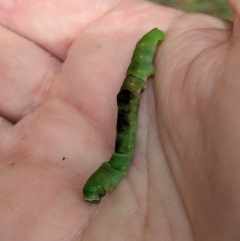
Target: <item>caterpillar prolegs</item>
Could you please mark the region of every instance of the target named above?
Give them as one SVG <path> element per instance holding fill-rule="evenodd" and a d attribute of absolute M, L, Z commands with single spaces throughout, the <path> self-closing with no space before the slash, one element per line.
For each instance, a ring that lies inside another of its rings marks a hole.
<path fill-rule="evenodd" d="M 138 110 L 140 99 L 140 94 L 146 87 L 148 77 L 154 74 L 154 67 L 152 63 L 158 42 L 164 40 L 164 32 L 156 28 L 154 28 L 143 36 L 137 43 L 121 89 L 117 96 L 118 115 L 117 120 L 117 133 L 115 145 L 115 151 L 109 161 L 102 164 L 89 178 L 83 189 L 83 194 L 84 200 L 94 203 L 99 203 L 106 192 L 110 191 L 116 188 L 116 187 L 122 178 L 127 175 L 133 154 L 135 145 L 136 131 L 137 126 Z"/>

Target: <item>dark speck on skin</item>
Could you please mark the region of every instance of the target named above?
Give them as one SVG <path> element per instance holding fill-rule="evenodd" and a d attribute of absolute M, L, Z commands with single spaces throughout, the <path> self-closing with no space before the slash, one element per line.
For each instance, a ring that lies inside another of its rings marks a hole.
<path fill-rule="evenodd" d="M 62 157 L 63 162 L 66 158 L 67 157 Z"/>

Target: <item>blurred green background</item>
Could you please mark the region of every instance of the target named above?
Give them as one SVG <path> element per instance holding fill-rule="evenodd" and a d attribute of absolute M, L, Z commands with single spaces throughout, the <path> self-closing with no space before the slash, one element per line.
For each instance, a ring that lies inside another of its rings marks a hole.
<path fill-rule="evenodd" d="M 226 0 L 150 0 L 150 1 L 164 5 L 184 10 L 184 11 L 193 12 L 200 12 L 216 16 L 222 18 L 230 20 L 232 19 L 232 14 Z"/>

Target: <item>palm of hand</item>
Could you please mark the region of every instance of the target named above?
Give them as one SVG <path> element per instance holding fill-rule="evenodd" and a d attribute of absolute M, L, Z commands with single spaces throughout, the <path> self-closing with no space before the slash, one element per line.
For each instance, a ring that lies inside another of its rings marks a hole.
<path fill-rule="evenodd" d="M 204 28 L 201 33 L 208 33 L 202 46 L 202 39 L 196 41 L 197 51 L 186 56 L 183 62 L 175 56 L 175 66 L 170 58 L 173 49 L 181 49 L 182 54 L 186 53 L 186 41 L 191 42 L 207 21 L 190 31 L 190 38 L 179 42 L 170 42 L 178 39 L 182 30 L 174 29 L 169 34 L 169 43 L 162 47 L 156 62 L 157 68 L 155 89 L 157 116 L 153 108 L 148 108 L 154 104 L 153 91 L 150 85 L 143 96 L 140 113 L 137 148 L 132 167 L 128 177 L 122 181 L 120 186 L 97 207 L 83 202 L 81 195 L 81 189 L 88 176 L 99 164 L 110 156 L 113 147 L 116 112 L 115 98 L 122 81 L 127 63 L 127 58 L 137 39 L 134 34 L 131 46 L 124 47 L 127 40 L 123 32 L 124 26 L 107 32 L 103 37 L 101 27 L 112 18 L 111 10 L 103 19 L 85 28 L 80 37 L 75 39 L 70 49 L 65 46 L 67 54 L 54 47 L 51 52 L 65 61 L 62 65 L 57 59 L 51 57 L 44 51 L 30 44 L 32 49 L 38 57 L 38 64 L 44 69 L 41 80 L 25 86 L 19 93 L 14 93 L 17 97 L 26 92 L 30 97 L 15 103 L 18 107 L 16 111 L 10 104 L 0 104 L 1 112 L 6 119 L 19 121 L 15 126 L 3 121 L 0 127 L 2 135 L 0 189 L 0 220 L 5 223 L 0 228 L 0 235 L 6 240 L 68 240 L 105 240 L 107 236 L 113 240 L 155 240 L 159 237 L 167 238 L 177 236 L 183 240 L 192 240 L 192 227 L 196 235 L 214 233 L 222 224 L 216 223 L 216 218 L 225 218 L 232 214 L 228 212 L 219 212 L 220 208 L 224 208 L 222 201 L 215 209 L 214 205 L 221 196 L 228 194 L 227 190 L 222 190 L 222 184 L 233 185 L 233 177 L 229 182 L 225 182 L 226 163 L 222 151 L 221 144 L 211 138 L 224 138 L 216 135 L 223 126 L 215 126 L 216 122 L 224 126 L 222 112 L 214 113 L 221 97 L 228 98 L 222 92 L 214 95 L 205 91 L 215 89 L 203 86 L 195 88 L 199 85 L 206 84 L 209 77 L 199 74 L 200 66 L 205 66 L 204 55 L 212 59 L 211 78 L 215 78 L 226 49 L 217 51 L 217 46 L 227 42 L 228 34 L 225 26 L 218 27 L 219 20 L 215 20 L 211 23 L 213 34 Z M 188 23 L 201 23 L 206 17 L 187 18 L 182 20 L 188 30 Z M 166 11 L 146 3 L 148 11 Z M 166 23 L 179 14 L 169 10 Z M 213 163 L 213 155 L 221 155 L 220 164 Z M 213 221 L 212 231 L 208 229 L 209 224 L 202 224 L 203 220 Z M 159 22 L 161 18 L 157 17 L 150 22 L 151 28 Z M 236 170 L 236 163 L 228 166 L 227 171 Z M 212 53 L 204 52 L 210 45 L 214 49 Z M 186 83 L 190 78 L 200 76 L 194 82 Z M 234 197 L 230 196 L 225 205 L 229 206 Z M 114 10 L 119 13 L 125 6 L 120 6 Z M 221 37 L 219 41 L 212 40 L 211 36 Z M 141 13 L 138 21 L 146 21 Z M 124 55 L 116 57 L 117 50 Z M 206 121 L 210 112 L 211 122 Z M 174 74 L 178 75 L 179 82 L 174 78 Z M 215 153 L 210 148 L 210 144 L 214 146 Z M 218 86 L 218 82 L 211 82 L 214 86 Z M 124 67 L 119 68 L 124 60 Z M 5 87 L 5 94 L 10 90 Z M 203 97 L 206 102 L 200 101 Z M 214 191 L 215 185 L 219 188 Z M 237 223 L 237 217 L 233 220 Z M 5 96 L 10 99 L 10 95 Z"/>

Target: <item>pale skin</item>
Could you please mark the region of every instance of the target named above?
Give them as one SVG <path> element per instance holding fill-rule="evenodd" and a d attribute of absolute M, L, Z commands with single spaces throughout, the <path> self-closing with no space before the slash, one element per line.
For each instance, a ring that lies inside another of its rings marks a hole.
<path fill-rule="evenodd" d="M 239 69 L 240 55 L 239 39 L 240 33 L 240 5 L 238 0 L 229 0 L 235 13 L 233 26 L 219 19 L 203 15 L 188 15 L 172 9 L 157 6 L 147 2 L 114 0 L 96 1 L 92 4 L 89 0 L 38 1 L 27 0 L 23 1 L 1 1 L 0 6 L 0 85 L 0 224 L 0 240 L 36 241 L 43 240 L 55 241 L 106 240 L 120 241 L 124 240 L 215 241 L 240 239 L 240 179 L 239 175 L 240 163 L 239 107 L 240 99 Z M 98 206 L 84 202 L 82 198 L 82 188 L 87 178 L 102 162 L 107 160 L 113 151 L 117 108 L 115 99 L 121 85 L 136 42 L 142 35 L 153 27 L 157 27 L 167 32 L 167 39 L 158 50 L 155 63 L 156 67 L 155 79 L 150 82 L 143 95 L 139 112 L 139 122 L 136 151 L 129 174 L 112 193 L 106 196 Z"/>

